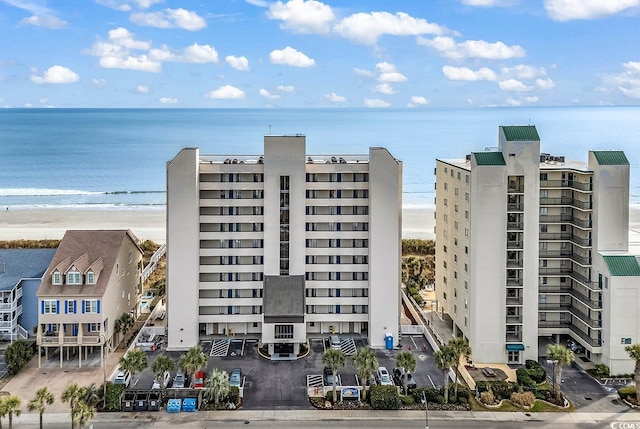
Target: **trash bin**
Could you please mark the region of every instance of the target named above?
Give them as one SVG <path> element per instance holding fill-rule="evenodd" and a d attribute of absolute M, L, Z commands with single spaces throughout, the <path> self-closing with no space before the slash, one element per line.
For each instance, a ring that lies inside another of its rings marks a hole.
<path fill-rule="evenodd" d="M 391 350 L 393 349 L 393 335 L 390 333 L 386 333 L 385 338 L 385 343 L 386 349 Z"/>
<path fill-rule="evenodd" d="M 144 391 L 136 393 L 136 395 L 134 405 L 134 410 L 137 411 L 147 411 L 149 406 L 149 393 Z"/>
<path fill-rule="evenodd" d="M 162 401 L 160 392 L 153 392 L 153 391 L 149 393 L 149 401 L 148 410 L 151 411 L 159 411 Z"/>

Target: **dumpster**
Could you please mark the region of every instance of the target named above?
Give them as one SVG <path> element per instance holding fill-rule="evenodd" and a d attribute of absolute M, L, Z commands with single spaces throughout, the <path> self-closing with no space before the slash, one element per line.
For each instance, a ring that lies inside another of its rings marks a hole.
<path fill-rule="evenodd" d="M 182 400 L 180 399 L 173 398 L 168 400 L 166 410 L 170 413 L 179 413 L 181 410 L 181 406 Z"/>
<path fill-rule="evenodd" d="M 133 411 L 134 409 L 135 393 L 130 391 L 125 391 L 122 396 L 121 403 L 121 411 L 128 412 Z"/>
<path fill-rule="evenodd" d="M 196 410 L 196 406 L 197 402 L 196 398 L 184 398 L 182 401 L 182 411 L 185 412 L 195 412 Z"/>
<path fill-rule="evenodd" d="M 161 406 L 161 393 L 157 391 L 153 391 L 149 393 L 149 399 L 148 410 L 151 411 L 159 411 Z"/>
<path fill-rule="evenodd" d="M 393 335 L 390 333 L 386 333 L 385 336 L 385 345 L 386 349 L 391 350 L 393 349 Z"/>
<path fill-rule="evenodd" d="M 136 395 L 134 403 L 134 410 L 137 411 L 146 411 L 148 410 L 149 400 L 149 393 L 147 392 L 137 392 Z"/>

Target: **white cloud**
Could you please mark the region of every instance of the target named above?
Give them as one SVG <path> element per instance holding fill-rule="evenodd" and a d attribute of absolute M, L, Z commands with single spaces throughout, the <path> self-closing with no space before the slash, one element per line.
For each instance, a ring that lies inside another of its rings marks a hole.
<path fill-rule="evenodd" d="M 446 28 L 436 24 L 431 23 L 424 19 L 412 17 L 406 13 L 398 12 L 395 15 L 388 12 L 371 12 L 369 13 L 357 13 L 344 18 L 339 23 L 334 26 L 334 31 L 344 37 L 359 43 L 368 44 L 375 44 L 380 36 L 384 35 L 403 36 L 412 36 L 426 34 L 431 34 L 438 35 L 446 32 Z"/>
<path fill-rule="evenodd" d="M 217 89 L 209 92 L 205 94 L 205 97 L 215 99 L 245 99 L 245 92 L 240 89 L 230 85 L 224 85 Z"/>
<path fill-rule="evenodd" d="M 528 97 L 525 97 L 525 101 L 530 104 L 535 103 L 539 101 L 539 98 L 536 96 L 532 96 Z"/>
<path fill-rule="evenodd" d="M 277 90 L 290 93 L 295 92 L 295 87 L 290 85 L 279 85 L 277 88 Z"/>
<path fill-rule="evenodd" d="M 138 85 L 136 89 L 137 92 L 143 94 L 145 94 L 149 93 L 149 87 L 144 85 Z"/>
<path fill-rule="evenodd" d="M 615 76 L 606 78 L 605 81 L 609 82 L 613 85 L 626 96 L 635 99 L 640 99 L 640 62 L 630 61 L 622 64 L 623 71 Z"/>
<path fill-rule="evenodd" d="M 388 83 L 383 83 L 385 84 L 378 84 L 375 89 L 377 93 L 378 92 L 384 94 L 391 95 L 397 93 L 397 91 L 392 88 Z"/>
<path fill-rule="evenodd" d="M 380 99 L 373 99 L 365 98 L 364 103 L 365 107 L 372 108 L 382 108 L 389 107 L 390 103 L 384 100 Z"/>
<path fill-rule="evenodd" d="M 55 65 L 46 70 L 42 76 L 32 75 L 31 78 L 32 81 L 37 84 L 65 84 L 77 82 L 79 79 L 79 75 L 70 69 L 59 65 Z"/>
<path fill-rule="evenodd" d="M 513 76 L 520 79 L 531 79 L 543 76 L 546 76 L 547 73 L 544 67 L 539 68 L 527 65 L 521 64 L 510 67 L 502 67 L 501 72 L 505 75 Z"/>
<path fill-rule="evenodd" d="M 35 15 L 23 19 L 22 22 L 39 27 L 51 29 L 59 29 L 67 27 L 67 22 L 55 16 Z"/>
<path fill-rule="evenodd" d="M 555 87 L 556 87 L 556 85 L 553 81 L 552 79 L 548 78 L 546 79 L 538 79 L 536 80 L 536 84 L 539 88 L 544 89 L 551 89 Z"/>
<path fill-rule="evenodd" d="M 504 7 L 513 5 L 517 2 L 514 0 L 459 0 L 464 4 L 469 6 L 482 7 Z"/>
<path fill-rule="evenodd" d="M 520 100 L 518 100 L 513 98 L 509 98 L 506 100 L 506 104 L 510 106 L 519 106 L 523 104 L 524 103 Z"/>
<path fill-rule="evenodd" d="M 298 67 L 310 67 L 315 65 L 315 60 L 309 57 L 293 48 L 288 46 L 282 50 L 275 50 L 271 52 L 269 56 L 271 63 L 291 66 Z"/>
<path fill-rule="evenodd" d="M 91 80 L 92 85 L 93 85 L 97 87 L 102 87 L 106 86 L 107 82 L 105 79 L 99 79 L 95 78 Z"/>
<path fill-rule="evenodd" d="M 402 82 L 406 82 L 408 79 L 404 75 L 397 71 L 396 66 L 387 62 L 376 63 L 376 68 L 380 74 L 378 75 L 377 80 L 381 82 L 393 82 L 397 83 Z"/>
<path fill-rule="evenodd" d="M 165 104 L 174 104 L 178 103 L 178 99 L 177 98 L 165 97 L 161 97 L 159 100 L 160 103 Z"/>
<path fill-rule="evenodd" d="M 135 4 L 138 8 L 143 9 L 147 9 L 155 4 L 161 3 L 165 0 L 134 0 L 130 1 L 124 0 L 95 0 L 96 3 L 113 9 L 126 12 L 132 9 L 131 3 Z"/>
<path fill-rule="evenodd" d="M 206 21 L 195 12 L 189 11 L 185 9 L 179 8 L 177 9 L 166 9 L 163 11 L 143 13 L 135 13 L 130 16 L 130 20 L 135 23 L 142 26 L 148 26 L 160 28 L 181 28 L 190 31 L 197 31 L 207 27 Z"/>
<path fill-rule="evenodd" d="M 414 107 L 424 106 L 428 104 L 429 104 L 429 100 L 422 96 L 412 96 L 410 101 L 407 105 L 407 107 L 413 108 Z"/>
<path fill-rule="evenodd" d="M 24 0 L 3 0 L 3 2 L 12 6 L 31 13 L 32 15 L 23 19 L 22 22 L 32 25 L 45 28 L 54 29 L 66 28 L 67 22 L 57 17 L 56 12 L 40 4 L 43 2 Z"/>
<path fill-rule="evenodd" d="M 534 87 L 526 86 L 522 82 L 515 79 L 509 79 L 504 81 L 499 82 L 499 88 L 504 91 L 514 91 L 518 92 L 531 91 Z"/>
<path fill-rule="evenodd" d="M 354 67 L 353 72 L 361 76 L 370 77 L 376 76 L 374 75 L 376 74 L 371 71 L 363 69 L 357 68 L 355 68 Z"/>
<path fill-rule="evenodd" d="M 185 48 L 183 52 L 172 52 L 167 46 L 163 46 L 162 49 L 152 49 L 149 51 L 150 59 L 158 61 L 168 61 L 201 64 L 218 62 L 218 54 L 215 48 L 209 45 L 200 45 L 196 43 Z"/>
<path fill-rule="evenodd" d="M 268 7 L 269 3 L 265 0 L 245 0 L 246 3 L 256 6 L 261 7 Z"/>
<path fill-rule="evenodd" d="M 449 37 L 436 37 L 432 39 L 427 39 L 420 37 L 416 40 L 418 44 L 432 48 L 444 57 L 456 59 L 472 58 L 489 59 L 506 59 L 525 56 L 525 50 L 519 45 L 515 45 L 509 46 L 500 41 L 491 43 L 483 40 L 469 40 L 462 42 L 457 42 Z"/>
<path fill-rule="evenodd" d="M 260 95 L 265 98 L 270 99 L 279 99 L 280 97 L 280 95 L 271 93 L 271 92 L 265 89 L 260 89 L 259 92 Z"/>
<path fill-rule="evenodd" d="M 466 67 L 443 66 L 442 70 L 445 76 L 450 80 L 469 81 L 479 81 L 483 80 L 492 81 L 496 81 L 497 77 L 494 71 L 489 68 L 483 67 L 475 71 Z"/>
<path fill-rule="evenodd" d="M 640 7 L 640 0 L 544 0 L 544 6 L 548 15 L 554 20 L 558 21 L 581 20 L 590 20 L 614 15 L 627 10 Z"/>
<path fill-rule="evenodd" d="M 290 0 L 285 3 L 281 1 L 277 1 L 271 4 L 267 13 L 268 18 L 282 21 L 281 28 L 291 30 L 298 33 L 306 33 L 311 34 L 315 33 L 324 34 L 329 32 L 331 28 L 331 23 L 334 21 L 335 17 L 331 7 L 321 2 L 313 0 Z"/>
<path fill-rule="evenodd" d="M 249 63 L 247 58 L 243 56 L 238 57 L 230 55 L 229 55 L 225 57 L 225 61 L 233 68 L 240 71 L 249 71 Z"/>
<path fill-rule="evenodd" d="M 108 38 L 116 44 L 123 47 L 136 50 L 146 50 L 150 49 L 151 45 L 149 42 L 136 40 L 134 39 L 134 35 L 127 29 L 123 27 L 120 27 L 115 29 L 108 31 Z"/>
<path fill-rule="evenodd" d="M 324 94 L 324 98 L 329 101 L 335 103 L 343 103 L 347 101 L 346 97 L 339 95 L 334 92 Z"/>
<path fill-rule="evenodd" d="M 127 69 L 140 71 L 157 73 L 161 72 L 161 63 L 150 59 L 147 55 L 140 55 L 138 56 L 125 56 L 121 57 L 115 56 L 109 56 L 101 57 L 99 61 L 100 66 L 104 68 L 121 69 Z"/>

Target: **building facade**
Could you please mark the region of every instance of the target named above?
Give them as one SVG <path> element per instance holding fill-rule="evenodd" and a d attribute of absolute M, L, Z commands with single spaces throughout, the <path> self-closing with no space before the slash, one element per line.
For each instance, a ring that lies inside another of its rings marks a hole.
<path fill-rule="evenodd" d="M 563 157 L 540 152 L 540 139 L 535 126 L 501 126 L 499 130 L 498 149 L 472 153 L 460 160 L 436 160 L 436 293 L 438 311 L 451 322 L 455 334 L 467 338 L 473 350 L 474 362 L 524 363 L 527 358 L 536 360 L 543 350 L 538 350 L 539 337 L 552 337 L 557 342 L 561 334 L 571 337 L 590 361 L 609 365 L 612 371 L 629 365 L 630 360 L 620 355 L 621 336 L 635 336 L 640 329 L 640 320 L 634 317 L 630 335 L 617 320 L 616 302 L 630 293 L 627 286 L 614 289 L 607 287 L 609 280 L 623 285 L 633 277 L 637 283 L 636 271 L 630 267 L 625 271 L 629 276 L 619 280 L 621 270 L 611 272 L 605 256 L 625 256 L 629 265 L 638 260 L 628 253 L 629 197 L 629 162 L 621 151 L 589 151 L 587 163 L 568 161 Z M 640 297 L 636 297 L 633 306 L 640 309 Z"/>
<path fill-rule="evenodd" d="M 383 148 L 370 148 L 368 155 L 316 156 L 306 154 L 306 137 L 297 136 L 264 136 L 264 155 L 248 156 L 201 156 L 196 148 L 183 149 L 167 166 L 167 294 L 168 349 L 179 350 L 196 345 L 200 335 L 257 334 L 271 353 L 297 354 L 308 335 L 327 333 L 366 334 L 372 347 L 384 347 L 385 333 L 392 333 L 397 344 L 400 304 L 401 214 L 401 188 L 402 164 Z"/>
<path fill-rule="evenodd" d="M 39 368 L 43 358 L 48 359 L 53 352 L 57 350 L 61 368 L 65 359 L 77 359 L 80 368 L 84 356 L 96 350 L 100 350 L 101 366 L 105 356 L 116 348 L 118 339 L 114 330 L 115 321 L 127 312 L 137 319 L 137 301 L 142 289 L 141 275 L 142 271 L 142 251 L 138 245 L 138 240 L 130 230 L 68 230 L 62 239 L 37 291 L 38 309 L 37 344 L 45 350 L 44 356 L 38 352 Z"/>

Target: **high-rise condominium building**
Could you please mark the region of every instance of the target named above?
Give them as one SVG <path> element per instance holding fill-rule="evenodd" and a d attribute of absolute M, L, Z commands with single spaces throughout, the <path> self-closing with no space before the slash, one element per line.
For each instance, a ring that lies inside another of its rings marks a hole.
<path fill-rule="evenodd" d="M 264 155 L 246 156 L 201 156 L 197 148 L 184 149 L 167 165 L 168 327 L 168 349 L 186 349 L 197 344 L 200 335 L 257 334 L 271 353 L 297 354 L 309 335 L 328 333 L 349 333 L 366 335 L 372 347 L 384 347 L 386 333 L 392 333 L 397 344 L 400 305 L 401 211 L 402 164 L 383 148 L 370 148 L 368 155 L 306 155 L 305 136 L 264 136 Z"/>
<path fill-rule="evenodd" d="M 625 344 L 640 341 L 640 269 L 637 258 L 628 253 L 629 197 L 629 162 L 622 151 L 589 151 L 587 164 L 540 152 L 540 139 L 535 126 L 500 126 L 499 131 L 499 148 L 472 153 L 460 160 L 436 160 L 436 284 L 437 308 L 452 325 L 455 334 L 469 339 L 475 362 L 524 363 L 525 359 L 537 359 L 545 350 L 538 350 L 539 337 L 551 337 L 555 342 L 564 334 L 573 339 L 591 362 L 607 364 L 613 373 L 627 373 L 633 371 L 633 364 L 624 350 Z"/>

